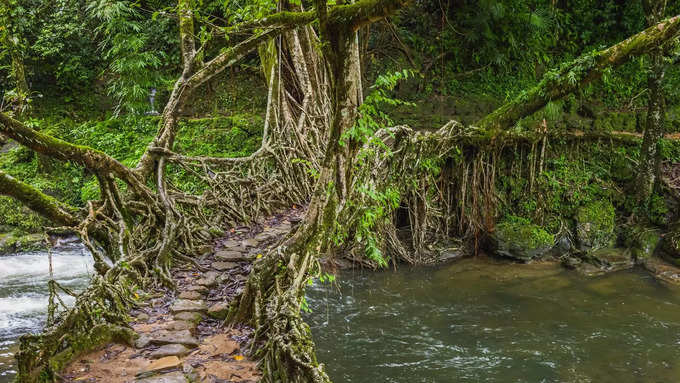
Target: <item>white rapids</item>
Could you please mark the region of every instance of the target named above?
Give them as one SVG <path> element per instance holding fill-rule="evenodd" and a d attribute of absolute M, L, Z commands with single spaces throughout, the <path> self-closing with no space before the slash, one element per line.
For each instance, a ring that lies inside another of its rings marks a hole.
<path fill-rule="evenodd" d="M 17 348 L 18 337 L 26 333 L 40 331 L 45 320 L 48 298 L 47 282 L 49 278 L 49 264 L 47 252 L 33 252 L 0 257 L 0 383 L 10 382 L 16 372 L 14 368 L 14 359 L 13 354 Z M 61 284 L 75 290 L 82 290 L 87 284 L 93 271 L 93 261 L 88 251 L 82 245 L 76 245 L 68 248 L 53 251 L 53 275 Z M 73 303 L 73 298 L 62 294 L 62 298 L 67 305 Z"/>

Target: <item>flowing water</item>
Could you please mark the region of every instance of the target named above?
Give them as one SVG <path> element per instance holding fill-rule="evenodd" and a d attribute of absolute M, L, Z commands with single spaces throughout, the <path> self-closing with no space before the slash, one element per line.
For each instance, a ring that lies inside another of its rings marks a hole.
<path fill-rule="evenodd" d="M 40 331 L 45 320 L 48 299 L 47 282 L 49 278 L 49 266 L 47 252 L 36 252 L 7 256 L 0 256 L 0 383 L 11 382 L 15 373 L 14 367 L 15 361 L 13 356 L 17 349 L 18 336 L 26 333 Z M 55 279 L 63 285 L 79 291 L 87 285 L 92 267 L 92 259 L 84 248 L 80 246 L 75 246 L 69 249 L 57 250 L 53 251 L 53 271 Z M 72 303 L 74 299 L 62 296 L 67 304 Z"/>
<path fill-rule="evenodd" d="M 307 299 L 312 312 L 304 317 L 311 326 L 320 361 L 325 363 L 333 382 L 369 383 L 386 382 L 646 382 L 680 382 L 680 289 L 662 285 L 640 270 L 626 271 L 595 278 L 586 278 L 551 264 L 525 265 L 506 264 L 482 258 L 466 260 L 437 268 L 402 269 L 396 272 L 343 272 L 334 286 L 316 284 L 308 290 Z"/>

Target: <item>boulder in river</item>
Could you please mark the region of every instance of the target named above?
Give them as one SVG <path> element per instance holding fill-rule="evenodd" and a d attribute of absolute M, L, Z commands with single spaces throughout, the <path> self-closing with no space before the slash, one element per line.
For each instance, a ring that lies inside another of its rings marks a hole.
<path fill-rule="evenodd" d="M 614 208 L 611 202 L 607 200 L 601 200 L 593 202 L 581 207 L 577 210 L 575 218 L 576 224 L 576 236 L 578 249 L 585 252 L 609 247 L 613 244 L 615 237 L 614 229 L 615 227 L 615 213 Z"/>
<path fill-rule="evenodd" d="M 46 245 L 44 239 L 44 234 L 39 233 L 37 234 L 26 234 L 14 232 L 8 233 L 0 233 L 0 256 L 44 249 Z"/>
<path fill-rule="evenodd" d="M 554 243 L 554 236 L 549 233 L 539 226 L 523 221 L 506 221 L 497 225 L 491 239 L 493 250 L 497 255 L 516 259 L 526 261 L 541 257 L 550 251 Z"/>

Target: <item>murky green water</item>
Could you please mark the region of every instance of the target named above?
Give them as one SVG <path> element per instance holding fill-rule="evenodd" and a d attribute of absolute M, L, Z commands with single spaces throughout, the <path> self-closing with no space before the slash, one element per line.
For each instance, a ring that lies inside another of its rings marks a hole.
<path fill-rule="evenodd" d="M 320 359 L 335 382 L 575 382 L 680 382 L 680 289 L 664 286 L 641 271 L 629 271 L 596 278 L 586 278 L 552 265 L 515 265 L 480 259 L 468 260 L 438 268 L 403 269 L 396 272 L 351 272 L 340 275 L 338 286 L 315 286 L 308 291 L 308 300 L 314 312 L 305 316 L 312 328 Z"/>

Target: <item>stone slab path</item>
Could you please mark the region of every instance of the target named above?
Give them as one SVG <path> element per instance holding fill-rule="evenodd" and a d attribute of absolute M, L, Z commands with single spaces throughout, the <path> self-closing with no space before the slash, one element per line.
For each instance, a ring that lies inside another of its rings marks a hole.
<path fill-rule="evenodd" d="M 65 382 L 112 383 L 178 383 L 199 382 L 214 383 L 237 382 L 257 382 L 260 376 L 256 363 L 248 357 L 251 346 L 252 329 L 245 327 L 224 328 L 222 324 L 231 301 L 242 291 L 253 261 L 268 248 L 277 244 L 301 218 L 303 209 L 294 208 L 282 214 L 271 217 L 259 224 L 233 228 L 221 239 L 216 241 L 213 250 L 197 259 L 206 272 L 185 265 L 172 270 L 178 291 L 162 290 L 155 291 L 148 300 L 141 301 L 130 314 L 134 318 L 130 325 L 139 335 L 134 347 L 113 343 L 76 359 L 62 373 Z"/>

